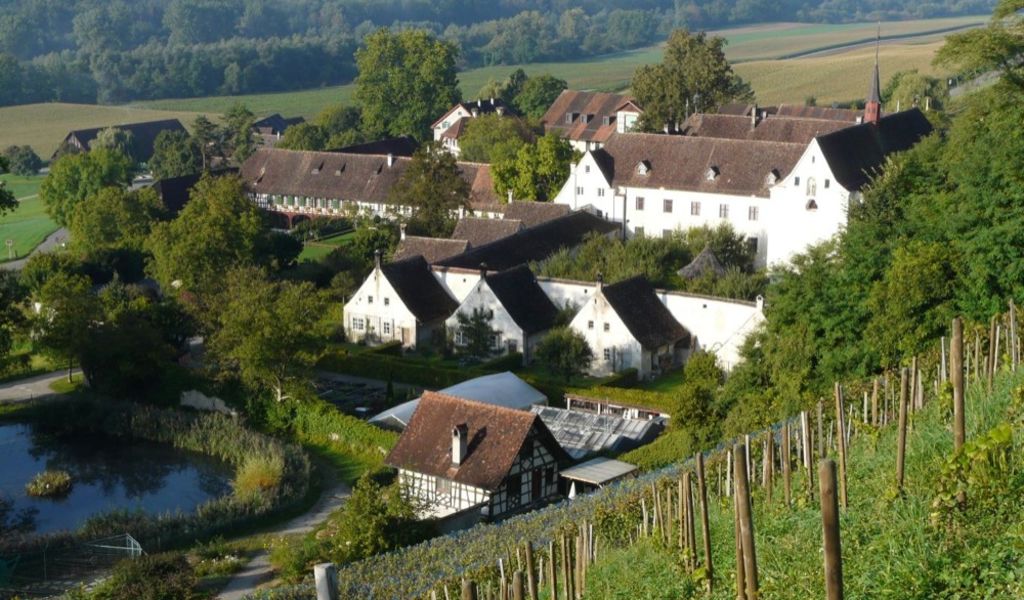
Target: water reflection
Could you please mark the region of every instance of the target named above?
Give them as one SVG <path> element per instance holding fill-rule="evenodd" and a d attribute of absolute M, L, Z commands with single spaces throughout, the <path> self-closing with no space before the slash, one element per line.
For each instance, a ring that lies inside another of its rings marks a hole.
<path fill-rule="evenodd" d="M 151 513 L 190 511 L 200 504 L 229 491 L 232 472 L 228 465 L 199 454 L 178 450 L 168 446 L 118 438 L 90 435 L 54 436 L 28 424 L 0 425 L 0 520 L 0 532 L 5 523 L 39 533 L 79 527 L 89 516 L 114 509 L 142 509 Z M 47 469 L 61 469 L 70 472 L 73 482 L 72 492 L 65 498 L 57 500 L 27 497 L 23 487 L 36 473 Z"/>

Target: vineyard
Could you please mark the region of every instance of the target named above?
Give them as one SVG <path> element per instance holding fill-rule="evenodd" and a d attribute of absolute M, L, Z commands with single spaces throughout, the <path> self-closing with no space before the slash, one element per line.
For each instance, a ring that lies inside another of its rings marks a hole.
<path fill-rule="evenodd" d="M 1014 432 L 1024 424 L 1024 387 L 1018 371 L 1021 349 L 1014 308 L 990 323 L 935 342 L 934 353 L 907 359 L 905 368 L 870 381 L 837 384 L 835 396 L 766 431 L 751 434 L 703 455 L 576 500 L 343 567 L 338 572 L 341 597 L 380 598 L 492 598 L 496 600 L 594 598 L 797 598 L 824 597 L 961 598 L 992 591 L 988 597 L 1019 597 L 1024 590 L 1014 574 L 1021 572 L 1020 533 L 1018 507 L 1020 460 L 1014 457 Z M 311 598 L 312 583 L 263 593 L 259 599 Z M 955 451 L 955 431 L 963 433 Z"/>

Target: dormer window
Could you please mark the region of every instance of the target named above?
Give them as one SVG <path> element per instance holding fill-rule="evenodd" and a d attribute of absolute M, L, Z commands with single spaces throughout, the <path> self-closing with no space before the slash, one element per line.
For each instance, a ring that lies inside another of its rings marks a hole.
<path fill-rule="evenodd" d="M 719 174 L 719 170 L 717 166 L 712 166 L 708 168 L 705 174 L 705 178 L 709 181 L 713 181 L 717 178 Z"/>
<path fill-rule="evenodd" d="M 595 115 L 589 113 L 584 116 L 583 121 L 584 123 L 588 123 L 589 124 L 594 119 Z"/>
<path fill-rule="evenodd" d="M 781 178 L 780 174 L 777 170 L 773 169 L 766 175 L 765 180 L 765 185 L 770 186 L 777 184 Z"/>
<path fill-rule="evenodd" d="M 607 126 L 608 126 L 612 124 L 613 117 L 607 115 L 602 117 L 602 125 Z"/>
<path fill-rule="evenodd" d="M 640 175 L 647 175 L 650 171 L 651 167 L 649 161 L 644 160 L 639 162 L 636 167 L 636 172 Z"/>

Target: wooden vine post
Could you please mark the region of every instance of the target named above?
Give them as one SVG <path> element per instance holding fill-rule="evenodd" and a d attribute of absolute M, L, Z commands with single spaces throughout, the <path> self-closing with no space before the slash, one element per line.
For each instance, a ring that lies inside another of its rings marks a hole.
<path fill-rule="evenodd" d="M 462 579 L 461 600 L 478 600 L 477 589 L 476 584 L 470 580 Z"/>
<path fill-rule="evenodd" d="M 523 572 L 518 570 L 513 573 L 512 582 L 512 600 L 525 600 L 524 593 Z"/>
<path fill-rule="evenodd" d="M 556 550 L 554 540 L 550 540 L 548 546 L 549 557 L 548 564 L 548 584 L 550 588 L 550 600 L 558 600 L 557 570 L 556 565 Z"/>
<path fill-rule="evenodd" d="M 736 486 L 735 493 L 742 551 L 744 576 L 745 580 L 746 600 L 758 600 L 759 590 L 753 519 L 748 475 L 745 462 L 737 459 L 734 463 L 734 474 Z M 743 443 L 737 443 L 734 447 L 734 455 L 742 457 L 746 450 Z"/>
<path fill-rule="evenodd" d="M 897 492 L 902 493 L 904 481 L 904 476 L 905 458 L 909 392 L 909 376 L 908 369 L 904 367 L 901 371 L 899 407 L 898 438 L 896 480 L 897 478 Z"/>
<path fill-rule="evenodd" d="M 683 488 L 684 496 L 681 500 L 684 506 L 686 542 L 687 562 L 690 572 L 694 571 L 697 565 L 696 556 L 696 547 L 694 517 L 694 510 L 692 492 L 691 476 L 690 472 L 685 472 L 683 479 Z"/>
<path fill-rule="evenodd" d="M 696 468 L 697 472 L 699 500 L 701 505 L 701 515 L 704 555 L 704 565 L 707 581 L 707 588 L 710 595 L 713 589 L 713 571 L 711 553 L 709 513 L 703 454 L 699 452 L 696 457 Z"/>
<path fill-rule="evenodd" d="M 965 416 L 964 393 L 963 358 L 963 330 L 961 318 L 957 317 L 952 321 L 952 338 L 950 351 L 951 359 L 953 394 L 953 428 L 954 452 L 959 452 L 965 443 Z M 958 504 L 964 505 L 966 501 L 965 493 L 961 490 L 957 496 Z"/>
<path fill-rule="evenodd" d="M 834 386 L 835 392 L 836 422 L 838 430 L 837 445 L 839 460 L 839 496 L 841 505 L 844 510 L 848 507 L 846 466 L 846 455 L 845 416 L 843 408 L 843 393 L 842 388 L 837 381 Z"/>
<path fill-rule="evenodd" d="M 788 508 L 791 504 L 791 475 L 790 436 L 789 421 L 783 423 L 781 434 L 781 458 L 783 474 L 784 494 L 785 504 Z"/>
<path fill-rule="evenodd" d="M 826 586 L 826 600 L 843 600 L 843 584 L 839 513 L 836 492 L 836 465 L 834 461 L 827 459 L 819 462 L 820 499 L 823 528 L 824 566 L 824 575 Z"/>
<path fill-rule="evenodd" d="M 533 542 L 527 541 L 525 548 L 526 583 L 530 600 L 539 600 L 538 586 L 533 554 Z"/>

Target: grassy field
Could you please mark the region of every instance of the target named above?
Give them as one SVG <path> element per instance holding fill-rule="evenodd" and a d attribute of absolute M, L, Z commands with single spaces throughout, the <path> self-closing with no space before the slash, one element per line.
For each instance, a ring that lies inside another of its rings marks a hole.
<path fill-rule="evenodd" d="M 19 200 L 19 206 L 14 212 L 0 216 L 0 263 L 10 260 L 6 240 L 10 239 L 14 241 L 13 251 L 15 259 L 25 256 L 50 234 L 58 228 L 46 213 L 42 202 L 37 195 L 39 186 L 43 178 L 39 176 L 31 177 L 22 177 L 7 174 L 0 176 L 0 180 L 12 191 Z"/>
<path fill-rule="evenodd" d="M 1023 588 L 1020 582 L 1022 525 L 1020 505 L 1014 491 L 1020 484 L 1019 438 L 1013 441 L 1008 464 L 973 450 L 967 494 L 969 510 L 953 528 L 932 525 L 933 500 L 940 492 L 938 482 L 953 448 L 947 404 L 931 400 L 924 410 L 912 415 L 906 455 L 906 482 L 902 497 L 895 488 L 896 430 L 894 423 L 877 431 L 857 423 L 848 458 L 849 508 L 841 514 L 842 562 L 846 598 L 1019 598 Z M 735 599 L 735 559 L 733 509 L 729 498 L 710 497 L 712 554 L 716 584 L 714 595 L 695 591 L 680 567 L 680 553 L 674 544 L 667 548 L 654 541 L 615 551 L 606 547 L 596 567 L 588 570 L 587 597 L 664 599 L 673 598 Z M 818 500 L 806 502 L 806 481 L 801 473 L 793 476 L 794 504 L 785 508 L 781 481 L 777 482 L 771 504 L 759 484 L 754 484 L 754 529 L 762 597 L 782 600 L 824 597 L 821 518 Z M 997 378 L 994 393 L 986 394 L 983 385 L 971 385 L 966 398 L 967 441 L 976 440 L 1015 413 L 1011 401 L 1023 379 L 1020 371 Z M 711 489 L 715 487 L 718 466 L 709 467 Z M 1021 435 L 1019 415 L 1013 425 L 1013 437 Z M 760 458 L 755 460 L 755 472 L 760 473 Z"/>
<path fill-rule="evenodd" d="M 348 243 L 354 237 L 354 232 L 350 232 L 344 233 L 314 241 L 305 242 L 303 250 L 298 259 L 301 262 L 307 261 L 314 262 L 326 256 L 332 251 L 337 248 Z"/>
<path fill-rule="evenodd" d="M 76 129 L 114 125 L 124 123 L 177 118 L 188 127 L 197 114 L 184 111 L 170 111 L 133 107 L 85 105 L 60 103 L 44 103 L 0 108 L 0 148 L 15 144 L 19 145 L 28 144 L 45 160 L 49 158 L 70 131 Z"/>
<path fill-rule="evenodd" d="M 728 40 L 727 57 L 738 64 L 736 69 L 752 82 L 760 103 L 802 102 L 807 95 L 815 95 L 821 102 L 846 101 L 864 96 L 871 66 L 864 63 L 871 50 L 858 47 L 826 57 L 779 60 L 783 57 L 832 46 L 872 40 L 876 31 L 876 23 L 832 25 L 783 23 L 714 31 Z M 0 109 L 0 148 L 12 144 L 30 144 L 46 159 L 70 129 L 108 125 L 132 121 L 177 117 L 187 124 L 198 114 L 218 115 L 240 101 L 260 116 L 276 112 L 310 118 L 331 103 L 351 104 L 354 84 L 292 92 L 147 101 L 120 107 L 64 104 L 38 104 Z M 660 45 L 632 51 L 600 56 L 589 60 L 521 65 L 529 75 L 548 73 L 566 79 L 572 89 L 625 90 L 637 66 L 659 62 L 663 54 Z M 911 67 L 931 71 L 930 60 L 944 34 L 935 34 L 898 42 L 883 42 L 883 76 Z M 882 23 L 882 35 L 888 37 L 911 35 L 983 23 L 987 17 L 981 16 Z M 488 81 L 505 79 L 517 66 L 507 65 L 466 70 L 459 74 L 463 95 L 473 97 Z"/>

